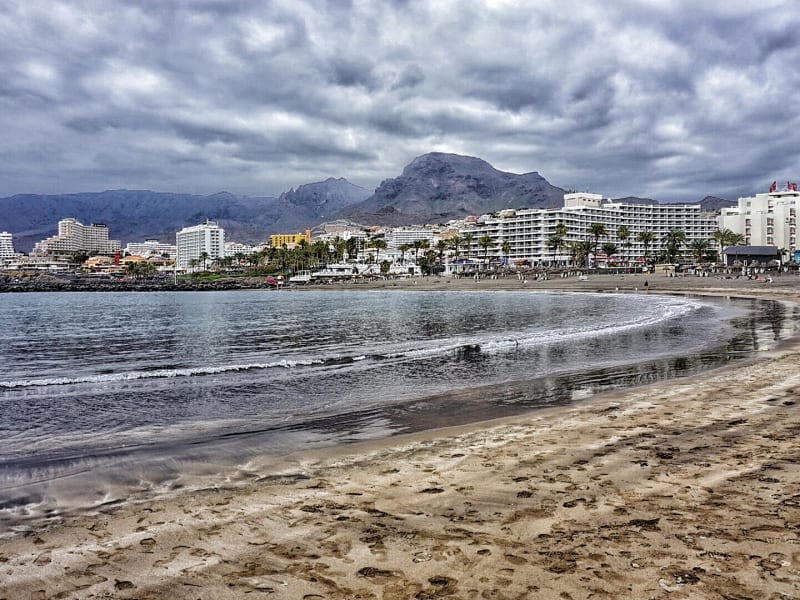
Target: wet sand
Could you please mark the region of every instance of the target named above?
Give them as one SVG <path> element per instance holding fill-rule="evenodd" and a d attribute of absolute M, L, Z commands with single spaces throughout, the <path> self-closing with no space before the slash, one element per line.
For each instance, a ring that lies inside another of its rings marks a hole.
<path fill-rule="evenodd" d="M 319 452 L 288 456 L 266 476 L 239 471 L 220 487 L 110 508 L 98 515 L 74 518 L 51 530 L 31 531 L 0 542 L 0 598 L 408 598 L 800 598 L 800 391 L 800 344 L 794 340 L 777 349 L 710 373 L 596 396 L 578 405 L 463 427 L 444 429 Z M 795 301 L 800 295 L 800 277 L 785 276 L 768 285 L 747 280 L 649 277 L 651 292 L 701 292 L 728 295 L 766 295 Z M 643 276 L 525 283 L 509 280 L 412 280 L 393 285 L 455 289 L 564 289 L 634 291 Z"/>

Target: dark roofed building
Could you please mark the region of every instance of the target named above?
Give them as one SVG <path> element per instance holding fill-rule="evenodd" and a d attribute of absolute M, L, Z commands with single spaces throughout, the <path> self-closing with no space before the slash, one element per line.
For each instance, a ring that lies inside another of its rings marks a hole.
<path fill-rule="evenodd" d="M 734 266 L 735 263 L 741 263 L 745 265 L 751 265 L 754 263 L 768 263 L 773 260 L 781 260 L 779 247 L 771 246 L 741 246 L 735 245 L 727 247 L 724 251 L 725 261 L 726 266 Z"/>

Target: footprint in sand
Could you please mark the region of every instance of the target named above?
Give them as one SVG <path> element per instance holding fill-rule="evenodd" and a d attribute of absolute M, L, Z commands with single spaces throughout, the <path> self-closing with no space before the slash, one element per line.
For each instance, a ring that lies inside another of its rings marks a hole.
<path fill-rule="evenodd" d="M 413 556 L 413 562 L 416 563 L 427 562 L 432 559 L 432 555 L 427 552 L 416 552 Z"/>

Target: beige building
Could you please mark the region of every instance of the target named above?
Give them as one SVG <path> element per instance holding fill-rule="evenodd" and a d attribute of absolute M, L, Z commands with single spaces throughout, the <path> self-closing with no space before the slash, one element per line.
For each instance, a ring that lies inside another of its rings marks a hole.
<path fill-rule="evenodd" d="M 270 247 L 275 248 L 281 248 L 285 247 L 290 250 L 296 247 L 302 240 L 311 245 L 312 240 L 312 234 L 311 230 L 307 230 L 303 233 L 291 234 L 276 234 L 270 236 Z"/>

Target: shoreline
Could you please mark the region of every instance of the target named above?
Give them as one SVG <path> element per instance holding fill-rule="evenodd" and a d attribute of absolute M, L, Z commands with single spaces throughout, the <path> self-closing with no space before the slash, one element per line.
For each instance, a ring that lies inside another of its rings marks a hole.
<path fill-rule="evenodd" d="M 800 416 L 794 401 L 800 393 L 800 342 L 797 335 L 777 348 L 731 365 L 689 377 L 604 393 L 567 407 L 542 409 L 525 415 L 289 455 L 271 477 L 105 509 L 98 515 L 73 518 L 55 528 L 0 540 L 0 598 L 32 597 L 199 598 L 241 598 L 262 595 L 280 598 L 393 598 L 632 597 L 800 597 L 800 504 L 797 438 Z M 745 280 L 721 289 L 688 285 L 684 278 L 650 277 L 651 293 L 707 294 L 798 300 L 800 279 L 788 274 L 768 286 Z M 508 280 L 455 280 L 455 284 L 429 283 L 435 289 L 546 289 L 603 292 L 630 291 L 614 280 L 599 282 L 591 276 L 588 281 L 519 282 Z M 423 285 L 407 281 L 398 289 L 424 289 Z"/>

